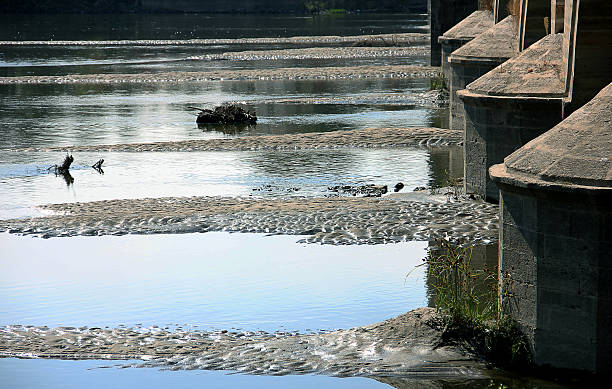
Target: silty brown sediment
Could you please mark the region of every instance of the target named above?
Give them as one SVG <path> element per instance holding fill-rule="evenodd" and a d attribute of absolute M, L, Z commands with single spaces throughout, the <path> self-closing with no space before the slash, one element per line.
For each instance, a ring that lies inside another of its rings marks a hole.
<path fill-rule="evenodd" d="M 482 377 L 484 366 L 469 349 L 458 342 L 451 343 L 444 341 L 444 319 L 434 308 L 420 308 L 380 323 L 326 333 L 310 334 L 221 331 L 208 332 L 177 329 L 173 331 L 157 328 L 117 328 L 111 329 L 62 327 L 54 328 L 13 325 L 0 328 L 0 357 L 75 359 L 140 360 L 149 362 L 132 365 L 138 367 L 147 366 L 178 370 L 188 369 L 231 370 L 252 374 L 282 375 L 291 374 L 324 374 L 343 377 L 352 376 L 382 377 L 387 376 L 422 378 Z"/>
<path fill-rule="evenodd" d="M 114 152 L 121 151 L 138 152 L 161 151 L 242 151 L 265 150 L 329 149 L 344 148 L 383 148 L 421 146 L 445 146 L 461 144 L 463 136 L 461 131 L 436 128 L 370 128 L 358 130 L 343 130 L 328 132 L 276 135 L 248 136 L 226 139 L 199 139 L 180 141 L 125 144 L 47 147 L 14 149 L 10 150 L 19 152 L 38 151 L 59 151 L 82 152 L 99 151 Z"/>
<path fill-rule="evenodd" d="M 446 197 L 438 195 L 428 199 L 416 201 L 406 196 L 379 198 L 311 198 L 267 199 L 218 197 L 154 198 L 115 200 L 47 205 L 39 207 L 55 214 L 43 217 L 0 221 L 0 231 L 44 237 L 174 233 L 189 233 L 219 231 L 298 235 L 305 235 L 304 242 L 331 244 L 379 244 L 419 240 L 434 240 L 444 238 L 457 242 L 469 241 L 473 244 L 487 244 L 497 240 L 498 228 L 498 207 L 492 204 L 471 200 L 465 196 L 449 201 L 440 201 Z"/>

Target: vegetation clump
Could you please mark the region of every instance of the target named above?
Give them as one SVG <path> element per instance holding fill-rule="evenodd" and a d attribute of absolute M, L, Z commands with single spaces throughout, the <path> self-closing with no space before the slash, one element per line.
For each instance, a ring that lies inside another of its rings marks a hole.
<path fill-rule="evenodd" d="M 257 121 L 257 117 L 255 112 L 247 111 L 235 105 L 228 104 L 217 107 L 213 110 L 201 108 L 194 108 L 200 110 L 196 122 L 199 124 L 239 124 L 254 125 Z"/>
<path fill-rule="evenodd" d="M 516 368 L 525 368 L 531 364 L 531 354 L 525 337 L 515 321 L 500 313 L 498 303 L 498 282 L 497 269 L 488 269 L 485 265 L 481 270 L 472 265 L 472 247 L 458 247 L 445 240 L 440 240 L 438 247 L 430 251 L 422 266 L 427 266 L 427 273 L 433 305 L 445 314 L 446 320 L 443 341 L 447 343 L 458 343 L 466 346 L 490 362 L 500 366 Z"/>

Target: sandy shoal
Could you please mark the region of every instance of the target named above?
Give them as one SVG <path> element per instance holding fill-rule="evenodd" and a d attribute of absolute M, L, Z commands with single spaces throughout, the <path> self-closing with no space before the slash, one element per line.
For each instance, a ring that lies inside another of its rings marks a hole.
<path fill-rule="evenodd" d="M 246 136 L 234 138 L 214 139 L 199 139 L 180 141 L 141 143 L 105 145 L 63 146 L 53 147 L 14 149 L 20 152 L 33 151 L 65 151 L 76 152 L 99 151 L 113 152 L 120 151 L 142 152 L 157 151 L 241 151 L 264 150 L 330 149 L 341 148 L 382 148 L 424 146 L 440 146 L 459 145 L 462 141 L 462 132 L 458 130 L 452 130 L 436 128 L 369 128 L 369 129 L 293 134 L 254 136 Z"/>

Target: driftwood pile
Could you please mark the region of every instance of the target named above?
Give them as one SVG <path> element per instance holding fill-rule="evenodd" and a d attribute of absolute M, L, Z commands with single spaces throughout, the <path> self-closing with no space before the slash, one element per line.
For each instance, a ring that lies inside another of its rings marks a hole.
<path fill-rule="evenodd" d="M 200 108 L 190 107 L 200 111 L 196 120 L 196 123 L 201 124 L 229 124 L 252 125 L 256 124 L 257 121 L 257 117 L 255 112 L 246 111 L 240 107 L 233 105 L 223 105 L 217 107 L 213 110 Z"/>

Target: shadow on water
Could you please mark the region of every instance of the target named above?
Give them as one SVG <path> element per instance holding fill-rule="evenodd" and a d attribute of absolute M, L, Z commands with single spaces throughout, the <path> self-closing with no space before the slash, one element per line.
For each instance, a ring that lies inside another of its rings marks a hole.
<path fill-rule="evenodd" d="M 61 176 L 64 180 L 65 181 L 67 186 L 69 187 L 70 186 L 74 183 L 74 179 L 72 175 L 67 171 L 68 172 L 58 173 L 57 172 L 56 176 Z"/>
<path fill-rule="evenodd" d="M 429 158 L 428 163 L 431 173 L 430 182 L 430 186 L 434 188 L 442 186 L 451 186 L 459 179 L 463 178 L 464 172 L 463 149 L 457 146 L 441 148 L 433 148 L 429 149 Z"/>
<path fill-rule="evenodd" d="M 197 123 L 198 128 L 203 131 L 207 131 L 218 132 L 222 133 L 226 135 L 237 135 L 241 133 L 250 128 L 254 127 L 254 125 L 244 124 L 219 124 L 201 123 Z"/>

